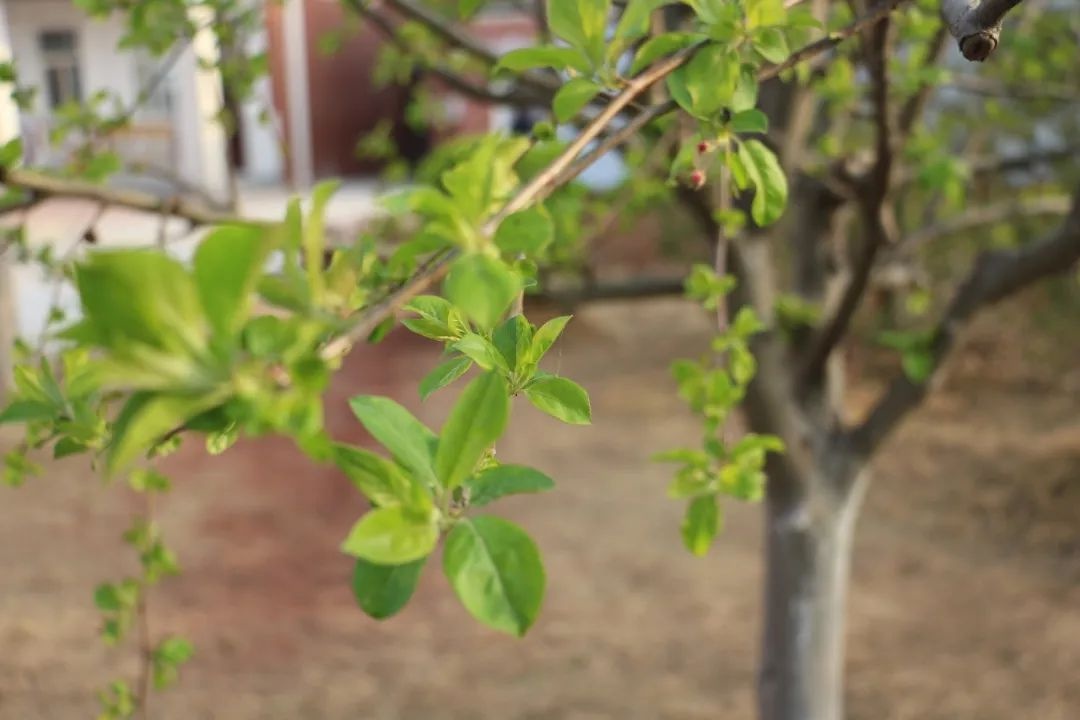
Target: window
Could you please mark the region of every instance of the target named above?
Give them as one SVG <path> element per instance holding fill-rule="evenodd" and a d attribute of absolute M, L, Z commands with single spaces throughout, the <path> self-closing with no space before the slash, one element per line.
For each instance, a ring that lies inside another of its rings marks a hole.
<path fill-rule="evenodd" d="M 134 54 L 137 93 L 150 93 L 141 99 L 141 115 L 151 118 L 167 118 L 171 110 L 172 102 L 169 72 L 165 63 L 143 50 L 138 50 Z"/>
<path fill-rule="evenodd" d="M 78 102 L 82 100 L 82 92 L 79 69 L 77 39 L 75 32 L 70 30 L 54 30 L 42 32 L 39 39 L 45 73 L 45 81 L 50 109 L 54 110 L 68 102 Z"/>

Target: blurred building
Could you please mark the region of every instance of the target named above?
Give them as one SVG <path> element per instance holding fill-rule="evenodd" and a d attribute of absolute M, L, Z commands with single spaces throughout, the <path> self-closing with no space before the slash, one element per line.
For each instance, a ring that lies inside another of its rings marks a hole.
<path fill-rule="evenodd" d="M 442 136 L 493 129 L 520 130 L 522 118 L 511 108 L 475 102 L 420 75 L 413 79 L 438 97 L 441 107 L 439 127 L 411 129 L 405 121 L 408 87 L 378 86 L 373 78 L 384 38 L 372 24 L 364 23 L 352 32 L 340 32 L 349 25 L 349 13 L 339 0 L 286 0 L 282 3 L 263 3 L 263 26 L 248 39 L 248 53 L 267 52 L 270 75 L 257 85 L 253 97 L 240 106 L 228 100 L 217 71 L 200 66 L 196 58 L 219 57 L 213 36 L 208 32 L 156 59 L 144 53 L 117 50 L 125 28 L 124 17 L 91 18 L 70 0 L 0 0 L 0 9 L 6 16 L 6 34 L 21 86 L 39 88 L 27 109 L 21 113 L 20 123 L 28 165 L 62 165 L 70 147 L 50 143 L 50 133 L 57 123 L 57 110 L 69 102 L 88 103 L 100 90 L 108 90 L 125 106 L 139 105 L 129 124 L 107 140 L 135 175 L 175 174 L 181 181 L 224 196 L 232 167 L 241 181 L 259 184 L 289 183 L 301 189 L 322 178 L 371 175 L 380 169 L 379 159 L 357 157 L 356 141 L 388 120 L 402 155 L 418 156 Z M 506 3 L 494 3 L 465 29 L 497 54 L 530 42 L 535 34 L 534 18 Z M 228 137 L 214 117 L 226 106 L 237 120 L 234 136 Z M 325 52 L 323 38 L 333 32 L 341 36 L 335 52 Z M 135 102 L 148 87 L 153 92 Z"/>

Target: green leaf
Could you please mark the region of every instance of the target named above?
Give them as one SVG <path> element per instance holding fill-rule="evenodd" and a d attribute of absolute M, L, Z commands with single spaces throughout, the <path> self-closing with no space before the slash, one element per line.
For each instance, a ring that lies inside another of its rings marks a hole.
<path fill-rule="evenodd" d="M 0 167 L 6 168 L 12 166 L 21 160 L 23 155 L 23 144 L 21 138 L 15 138 L 3 144 L 0 148 Z"/>
<path fill-rule="evenodd" d="M 554 488 L 554 482 L 546 475 L 532 468 L 514 465 L 500 465 L 481 472 L 466 481 L 465 486 L 468 490 L 469 503 L 470 507 L 481 507 L 505 496 L 515 494 L 543 492 Z"/>
<path fill-rule="evenodd" d="M 258 278 L 257 285 L 259 296 L 273 306 L 297 312 L 305 312 L 309 309 L 310 299 L 308 295 L 308 288 L 306 284 L 295 279 L 271 275 L 266 275 Z"/>
<path fill-rule="evenodd" d="M 134 341 L 162 349 L 190 352 L 201 348 L 206 344 L 202 325 L 204 320 L 195 283 L 179 263 L 156 251 L 126 250 L 97 251 L 76 269 L 76 282 L 85 315 L 102 335 L 102 339 L 111 347 L 115 348 Z"/>
<path fill-rule="evenodd" d="M 129 399 L 115 422 L 112 442 L 107 451 L 106 468 L 110 474 L 123 469 L 160 439 L 167 433 L 184 425 L 189 419 L 222 403 L 228 396 L 223 390 L 208 393 L 174 395 L 137 393 Z"/>
<path fill-rule="evenodd" d="M 738 113 L 732 117 L 730 126 L 733 131 L 739 133 L 765 133 L 768 129 L 768 117 L 761 111 L 755 108 L 752 108 Z"/>
<path fill-rule="evenodd" d="M 84 452 L 88 449 L 88 446 L 69 437 L 64 437 L 59 440 L 54 447 L 53 452 L 53 458 L 57 459 Z"/>
<path fill-rule="evenodd" d="M 16 422 L 21 423 L 53 418 L 58 410 L 51 404 L 35 400 L 16 400 L 0 413 L 0 424 Z"/>
<path fill-rule="evenodd" d="M 453 349 L 464 354 L 484 370 L 501 369 L 504 373 L 509 371 L 506 361 L 496 347 L 484 337 L 475 333 L 467 333 L 451 345 Z"/>
<path fill-rule="evenodd" d="M 420 382 L 419 388 L 421 399 L 426 400 L 433 392 L 446 386 L 466 373 L 474 362 L 469 357 L 456 357 L 443 362 L 424 377 Z"/>
<path fill-rule="evenodd" d="M 324 291 L 324 254 L 326 245 L 325 234 L 325 209 L 332 196 L 341 186 L 341 180 L 332 179 L 320 182 L 312 189 L 311 200 L 311 208 L 303 228 L 303 241 L 304 257 L 309 286 L 316 303 L 320 300 Z"/>
<path fill-rule="evenodd" d="M 353 527 L 341 548 L 345 554 L 383 565 L 398 565 L 415 561 L 427 556 L 434 550 L 439 536 L 438 526 L 433 515 L 426 518 L 401 507 L 376 508 L 363 516 Z"/>
<path fill-rule="evenodd" d="M 543 357 L 561 334 L 572 316 L 567 315 L 554 318 L 548 321 L 536 331 L 533 338 L 530 351 L 530 360 L 534 363 L 538 363 Z"/>
<path fill-rule="evenodd" d="M 739 143 L 738 156 L 756 190 L 751 208 L 751 214 L 755 222 L 760 226 L 765 226 L 777 220 L 783 213 L 786 206 L 788 194 L 787 180 L 774 153 L 758 140 L 747 140 Z"/>
<path fill-rule="evenodd" d="M 754 66 L 750 65 L 743 65 L 740 70 L 731 102 L 731 111 L 738 113 L 754 108 L 757 102 L 759 87 Z"/>
<path fill-rule="evenodd" d="M 634 40 L 648 34 L 650 29 L 650 16 L 653 11 L 673 1 L 671 0 L 629 0 L 624 9 L 615 30 L 615 38 L 623 40 Z"/>
<path fill-rule="evenodd" d="M 402 321 L 402 325 L 417 335 L 442 342 L 455 339 L 456 335 L 448 326 L 425 318 L 409 318 Z"/>
<path fill-rule="evenodd" d="M 462 19 L 469 19 L 486 4 L 486 0 L 459 0 L 458 5 L 458 16 Z"/>
<path fill-rule="evenodd" d="M 554 225 L 549 214 L 538 205 L 510 215 L 501 222 L 494 236 L 495 243 L 502 252 L 513 255 L 522 254 L 532 257 L 541 254 L 554 239 Z"/>
<path fill-rule="evenodd" d="M 753 35 L 753 48 L 765 59 L 773 63 L 780 63 L 787 59 L 790 53 L 783 31 L 778 28 L 770 27 L 757 30 Z"/>
<path fill-rule="evenodd" d="M 174 665 L 186 662 L 194 655 L 194 647 L 190 642 L 182 638 L 174 637 L 163 640 L 154 652 L 157 659 Z"/>
<path fill-rule="evenodd" d="M 922 383 L 928 380 L 936 367 L 933 355 L 927 348 L 919 347 L 902 353 L 902 368 L 906 376 L 914 383 Z"/>
<path fill-rule="evenodd" d="M 735 90 L 739 72 L 738 56 L 728 47 L 718 44 L 709 44 L 698 51 L 691 60 L 670 75 L 667 82 L 673 98 L 686 110 L 697 117 L 707 118 L 716 114 L 721 108 L 730 105 Z"/>
<path fill-rule="evenodd" d="M 459 162 L 441 174 L 441 182 L 452 198 L 454 212 L 467 222 L 457 222 L 456 226 L 465 226 L 465 232 L 461 233 L 459 243 L 468 248 L 474 247 L 478 241 L 471 223 L 479 224 L 516 186 L 518 181 L 513 169 L 514 162 L 529 148 L 528 137 L 502 138 L 492 135 L 485 135 Z"/>
<path fill-rule="evenodd" d="M 674 32 L 653 36 L 638 49 L 630 69 L 630 76 L 636 75 L 642 70 L 654 63 L 659 58 L 672 54 L 689 46 L 700 39 L 700 36 L 691 33 Z"/>
<path fill-rule="evenodd" d="M 369 451 L 342 443 L 332 443 L 332 460 L 346 475 L 358 490 L 379 507 L 393 507 L 404 505 L 420 510 L 428 510 L 431 506 L 430 495 L 426 489 L 413 481 L 393 463 Z"/>
<path fill-rule="evenodd" d="M 783 24 L 787 19 L 787 11 L 782 0 L 755 0 L 747 5 L 747 26 L 752 29 L 757 27 Z"/>
<path fill-rule="evenodd" d="M 422 295 L 414 298 L 405 305 L 405 310 L 417 313 L 421 317 L 445 325 L 447 324 L 452 305 L 449 301 L 444 298 L 433 295 Z"/>
<path fill-rule="evenodd" d="M 521 281 L 514 271 L 499 260 L 481 254 L 469 254 L 454 261 L 444 284 L 444 290 L 447 297 L 471 319 L 484 329 L 489 329 L 495 326 L 521 289 Z"/>
<path fill-rule="evenodd" d="M 232 446 L 237 440 L 239 436 L 239 425 L 236 423 L 231 423 L 223 429 L 209 433 L 206 439 L 206 447 L 208 454 L 214 456 L 222 454 Z"/>
<path fill-rule="evenodd" d="M 587 58 L 577 49 L 568 47 L 543 46 L 515 49 L 500 57 L 496 69 L 506 69 L 517 72 L 539 67 L 549 67 L 560 71 L 572 68 L 581 72 L 588 72 L 590 68 Z"/>
<path fill-rule="evenodd" d="M 139 492 L 167 492 L 171 487 L 171 483 L 168 477 L 152 469 L 139 468 L 131 472 L 128 479 L 129 485 L 133 490 Z"/>
<path fill-rule="evenodd" d="M 565 378 L 543 374 L 534 379 L 525 389 L 525 394 L 536 408 L 568 424 L 586 425 L 591 423 L 591 409 L 587 392 L 580 386 Z"/>
<path fill-rule="evenodd" d="M 504 432 L 510 412 L 510 401 L 504 381 L 495 373 L 485 373 L 472 381 L 461 394 L 442 429 L 435 458 L 436 475 L 445 488 L 455 488 L 473 472 L 477 463 L 487 450 Z"/>
<path fill-rule="evenodd" d="M 194 256 L 194 274 L 203 310 L 215 332 L 222 337 L 232 337 L 247 318 L 256 286 L 269 249 L 265 231 L 258 227 L 224 226 L 212 231 L 200 244 Z"/>
<path fill-rule="evenodd" d="M 704 556 L 707 552 L 719 529 L 719 513 L 717 499 L 713 494 L 696 498 L 690 502 L 682 525 L 681 532 L 685 547 L 693 554 L 699 556 Z"/>
<path fill-rule="evenodd" d="M 96 588 L 94 594 L 94 602 L 96 607 L 103 612 L 117 612 L 121 610 L 126 606 L 125 599 L 118 586 L 110 583 L 105 583 Z"/>
<path fill-rule="evenodd" d="M 553 109 L 556 119 L 560 122 L 567 122 L 574 118 L 602 89 L 600 85 L 586 77 L 576 77 L 562 86 L 553 98 Z"/>
<path fill-rule="evenodd" d="M 564 0 L 546 3 L 548 26 L 558 36 L 584 52 L 595 65 L 599 64 L 603 56 L 604 35 L 606 31 L 610 0 Z"/>
<path fill-rule="evenodd" d="M 522 529 L 507 521 L 488 515 L 460 521 L 447 536 L 443 560 L 444 571 L 460 601 L 473 617 L 492 628 L 522 637 L 535 621 L 542 603 L 546 582 L 545 572 L 535 543 Z"/>
<path fill-rule="evenodd" d="M 352 582 L 353 594 L 358 604 L 366 614 L 375 619 L 381 620 L 393 616 L 405 606 L 415 591 L 426 558 L 399 565 L 378 565 L 359 558 L 355 565 Z"/>
<path fill-rule="evenodd" d="M 514 315 L 502 323 L 495 331 L 492 336 L 492 343 L 498 351 L 506 367 L 515 372 L 521 371 L 530 361 L 530 350 L 532 339 L 532 325 L 521 315 Z"/>
<path fill-rule="evenodd" d="M 349 400 L 350 407 L 365 429 L 401 463 L 415 474 L 419 480 L 433 486 L 436 482 L 432 451 L 438 441 L 433 433 L 402 406 L 389 398 L 374 396 L 356 396 Z"/>

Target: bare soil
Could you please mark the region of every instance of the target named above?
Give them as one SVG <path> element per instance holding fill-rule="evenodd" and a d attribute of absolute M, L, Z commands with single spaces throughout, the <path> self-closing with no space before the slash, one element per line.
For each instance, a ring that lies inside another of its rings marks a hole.
<path fill-rule="evenodd" d="M 696 442 L 699 432 L 674 395 L 667 362 L 705 348 L 706 321 L 680 301 L 610 304 L 582 309 L 552 363 L 591 389 L 596 419 L 592 428 L 568 428 L 524 405 L 515 408 L 511 435 L 499 448 L 500 458 L 537 465 L 555 477 L 559 489 L 545 496 L 510 500 L 496 508 L 535 533 L 548 565 L 549 590 L 540 621 L 524 641 L 487 631 L 464 614 L 433 561 L 410 607 L 389 622 L 372 622 L 356 608 L 349 590 L 350 563 L 336 548 L 364 504 L 333 468 L 314 467 L 284 441 L 245 441 L 220 458 L 207 458 L 195 442 L 167 463 L 176 489 L 156 511 L 186 571 L 155 591 L 150 609 L 154 634 L 183 633 L 198 649 L 177 688 L 153 696 L 150 711 L 155 720 L 644 720 L 751 719 L 760 617 L 760 508 L 728 504 L 724 532 L 707 559 L 695 559 L 679 547 L 680 505 L 665 498 L 666 468 L 647 462 L 653 451 Z M 986 319 L 967 341 L 947 384 L 903 429 L 880 458 L 860 526 L 850 607 L 848 677 L 849 717 L 853 720 L 1065 720 L 1080 717 L 1080 341 L 1060 327 L 1042 346 L 1017 342 L 1026 314 L 1014 310 Z M 95 717 L 94 691 L 112 678 L 136 673 L 134 649 L 103 647 L 91 598 L 95 584 L 132 572 L 132 560 L 117 538 L 137 508 L 121 486 L 106 487 L 78 460 L 50 465 L 46 476 L 17 491 L 0 491 L 0 720 L 70 720 Z M 419 404 L 413 382 L 437 361 L 429 344 L 396 333 L 382 345 L 353 353 L 328 402 L 329 423 L 340 438 L 364 441 L 344 399 L 361 392 L 394 394 L 434 425 L 444 418 L 452 393 Z M 876 358 L 858 356 L 852 413 L 858 413 L 879 388 Z"/>

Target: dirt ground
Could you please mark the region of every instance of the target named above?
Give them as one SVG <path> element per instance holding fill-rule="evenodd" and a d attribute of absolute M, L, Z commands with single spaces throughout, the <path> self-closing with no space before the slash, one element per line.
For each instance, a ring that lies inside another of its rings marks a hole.
<path fill-rule="evenodd" d="M 647 463 L 650 453 L 695 440 L 698 431 L 673 394 L 667 362 L 703 348 L 704 320 L 680 301 L 598 305 L 582 310 L 555 358 L 561 371 L 590 388 L 596 424 L 586 429 L 565 427 L 525 406 L 516 407 L 510 437 L 498 449 L 503 459 L 537 465 L 557 480 L 556 492 L 496 506 L 536 535 L 547 563 L 550 589 L 539 622 L 524 641 L 488 632 L 464 614 L 434 563 L 409 608 L 389 622 L 376 623 L 356 609 L 349 590 L 350 563 L 336 548 L 363 504 L 333 469 L 313 467 L 283 442 L 245 442 L 218 459 L 207 459 L 194 443 L 169 464 L 176 488 L 158 513 L 181 558 L 184 576 L 164 583 L 152 599 L 152 631 L 184 633 L 198 649 L 177 688 L 153 697 L 151 713 L 156 720 L 628 720 L 751 719 L 759 627 L 760 515 L 759 508 L 729 504 L 724 532 L 709 557 L 696 560 L 679 547 L 680 505 L 665 498 L 666 468 Z M 1057 331 L 1046 343 L 1022 346 L 1010 331 L 1024 314 L 1014 310 L 985 319 L 954 365 L 955 375 L 883 452 L 860 525 L 849 624 L 848 696 L 850 720 L 1065 720 L 1080 717 L 1080 346 L 1075 329 Z M 95 584 L 131 571 L 131 560 L 117 538 L 128 522 L 122 487 L 106 488 L 78 462 L 61 463 L 21 490 L 0 491 L 0 719 L 64 720 L 95 717 L 94 690 L 113 677 L 134 672 L 133 650 L 103 648 L 91 596 Z M 393 393 L 436 425 L 448 410 L 446 394 L 421 407 L 411 383 L 436 362 L 428 344 L 396 334 L 385 345 L 355 353 L 327 405 L 331 426 L 342 439 L 363 439 L 343 401 L 359 392 Z M 853 412 L 874 395 L 874 382 L 860 381 Z"/>

